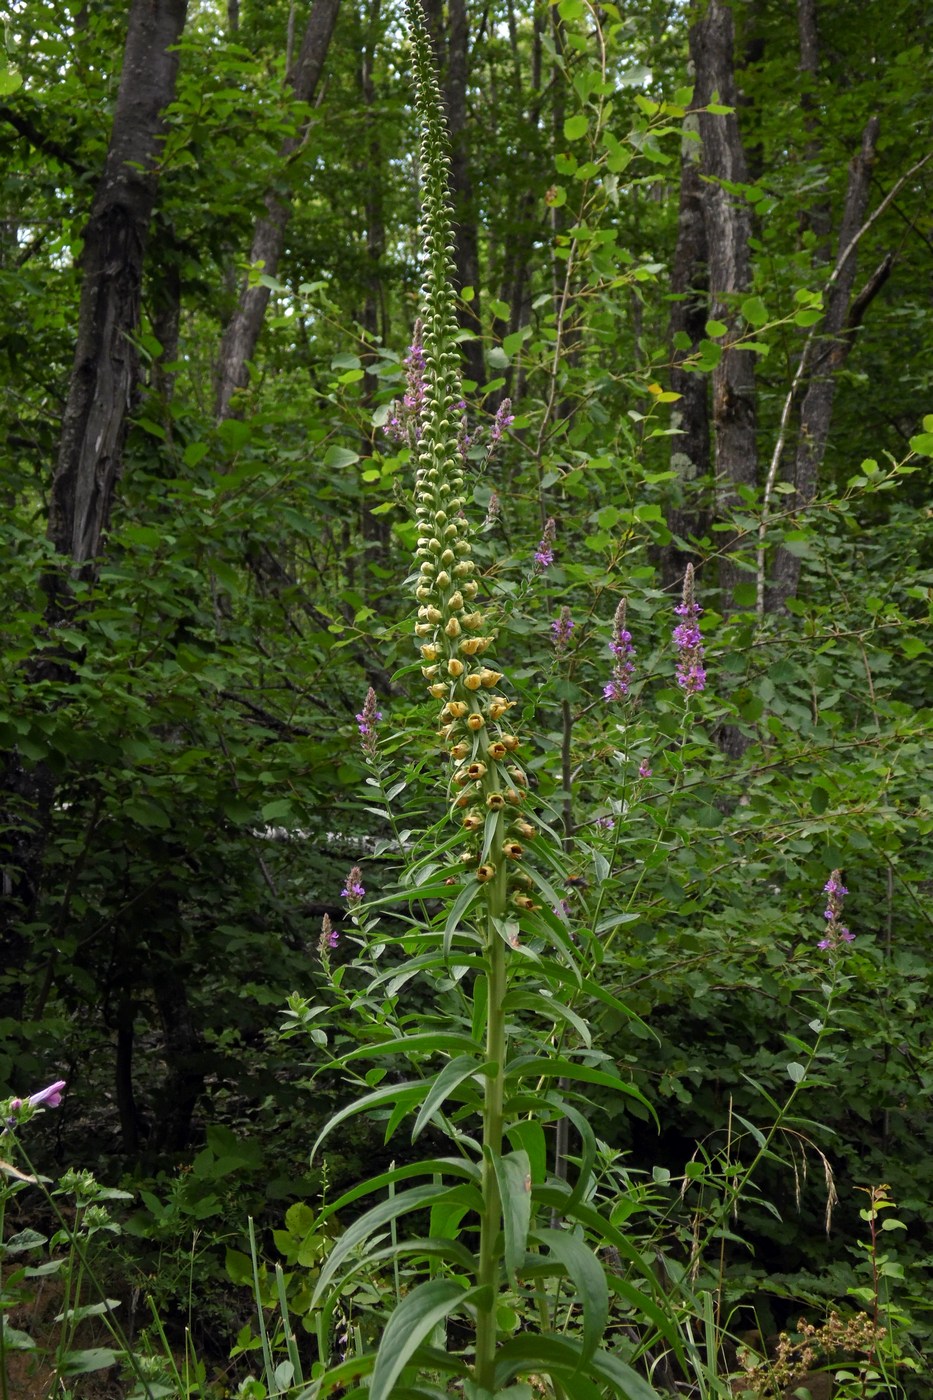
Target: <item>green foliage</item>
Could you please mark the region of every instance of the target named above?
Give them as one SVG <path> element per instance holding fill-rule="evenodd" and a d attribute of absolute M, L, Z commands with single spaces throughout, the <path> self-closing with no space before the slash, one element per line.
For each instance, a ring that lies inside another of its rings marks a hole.
<path fill-rule="evenodd" d="M 883 1358 L 851 1358 L 848 1388 L 923 1396 L 907 1364 L 930 1349 L 924 1228 L 930 1189 L 928 1002 L 930 838 L 928 475 L 931 442 L 924 166 L 859 244 L 859 287 L 890 251 L 894 268 L 863 319 L 841 375 L 819 493 L 804 512 L 779 472 L 770 500 L 750 487 L 718 518 L 703 518 L 713 484 L 677 474 L 683 402 L 668 386 L 674 351 L 698 377 L 713 375 L 733 335 L 756 356 L 761 459 L 767 462 L 803 342 L 820 320 L 852 155 L 869 115 L 881 116 L 874 205 L 921 156 L 929 75 L 909 3 L 874 25 L 865 6 L 821 7 L 819 70 L 801 72 L 792 6 L 737 9 L 748 183 L 728 190 L 751 214 L 753 283 L 694 346 L 668 336 L 681 162 L 696 148 L 684 15 L 654 3 L 601 11 L 567 0 L 550 13 L 468 14 L 471 39 L 457 222 L 479 224 L 478 276 L 444 312 L 442 355 L 478 336 L 485 376 L 467 392 L 466 459 L 447 429 L 446 466 L 458 472 L 480 607 L 504 672 L 539 835 L 525 840 L 531 904 L 496 926 L 515 973 L 503 1003 L 514 1055 L 503 1083 L 509 1131 L 486 1159 L 502 1207 L 495 1387 L 520 1400 L 546 1361 L 566 1394 L 636 1393 L 642 1375 L 720 1395 L 735 1361 L 728 1335 L 818 1329 L 883 1310 L 889 1325 Z M 236 1335 L 246 1394 L 329 1383 L 404 1393 L 415 1359 L 487 1399 L 467 1373 L 483 1296 L 470 1291 L 482 1166 L 474 1146 L 492 1071 L 482 893 L 466 876 L 434 745 L 427 744 L 399 582 L 420 539 L 405 489 L 419 452 L 383 431 L 406 386 L 404 355 L 422 268 L 415 231 L 419 162 L 404 44 L 393 12 L 343 10 L 317 107 L 302 110 L 284 80 L 288 6 L 242 4 L 239 33 L 225 33 L 219 5 L 192 13 L 166 139 L 138 333 L 145 370 L 101 566 L 60 635 L 44 634 L 42 577 L 54 566 L 43 535 L 80 290 L 82 233 L 108 141 L 127 7 L 20 6 L 7 28 L 0 163 L 0 349 L 4 357 L 0 736 L 7 754 L 55 782 L 47 828 L 4 769 L 3 843 L 33 825 L 45 849 L 38 892 L 9 915 L 26 953 L 4 964 L 0 1073 L 12 1088 L 59 1072 L 73 1083 L 57 1139 L 39 1122 L 37 1161 L 62 1152 L 143 1193 L 126 1221 L 118 1267 L 152 1293 L 171 1342 L 192 1296 L 212 1360 Z M 227 423 L 211 418 L 213 366 L 242 275 L 271 292 L 249 385 Z M 709 686 L 686 707 L 673 679 L 671 559 L 696 564 Z M 276 278 L 248 266 L 252 229 L 270 190 L 291 203 L 288 241 Z M 855 944 L 834 962 L 816 947 L 823 927 L 819 892 L 832 868 L 844 869 Z M 208 1383 L 209 1364 L 164 1344 L 152 1324 L 151 1392 L 178 1396 Z M 629 701 L 607 705 L 612 619 L 623 595 L 637 656 Z M 864 1250 L 863 1191 L 884 1181 L 905 1228 Z M 780 546 L 801 560 L 801 584 L 780 613 L 758 591 Z M 386 716 L 376 754 L 361 755 L 353 718 L 370 683 Z M 336 891 L 358 861 L 373 896 L 354 926 Z M 725 550 L 747 575 L 723 617 L 715 572 Z M 541 571 L 531 557 L 547 518 L 557 519 L 554 564 Z M 65 648 L 67 683 L 36 680 L 33 662 Z M 327 1124 L 324 1200 L 306 1155 Z M 567 1183 L 553 1173 L 560 1117 L 570 1120 Z M 516 412 L 493 455 L 488 440 L 504 392 Z M 253 1333 L 234 1282 L 255 1292 L 266 1331 Z M 177 349 L 161 316 L 177 280 L 181 314 Z M 558 655 L 550 626 L 565 606 L 576 626 Z M 371 1372 L 385 1320 L 400 1301 L 402 1319 Z M 336 950 L 318 945 L 323 914 L 342 927 Z M 266 1032 L 294 988 L 282 1044 Z M 285 165 L 277 151 L 311 119 L 306 139 Z M 496 832 L 484 818 L 474 853 L 487 857 Z M 596 1279 L 591 1249 L 620 1258 Z M 459 403 L 451 359 L 441 389 Z"/>

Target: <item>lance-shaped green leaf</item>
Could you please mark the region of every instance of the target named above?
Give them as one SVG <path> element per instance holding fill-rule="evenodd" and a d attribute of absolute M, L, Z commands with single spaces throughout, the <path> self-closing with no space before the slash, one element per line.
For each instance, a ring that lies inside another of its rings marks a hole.
<path fill-rule="evenodd" d="M 483 1075 L 489 1071 L 490 1066 L 479 1061 L 475 1055 L 462 1055 L 446 1064 L 432 1081 L 429 1091 L 420 1109 L 412 1131 L 412 1142 L 416 1141 L 430 1120 L 451 1093 L 466 1081 L 476 1075 Z M 469 1095 L 466 1101 L 480 1106 L 480 1094 L 474 1089 Z"/>
<path fill-rule="evenodd" d="M 408 1108 L 419 1102 L 427 1092 L 429 1086 L 428 1082 L 419 1080 L 385 1085 L 346 1106 L 333 1116 L 323 1127 L 312 1147 L 310 1155 L 312 1160 L 323 1141 L 342 1122 L 353 1116 L 389 1105 L 394 1105 L 400 1100 L 405 1102 Z"/>
<path fill-rule="evenodd" d="M 369 1392 L 369 1400 L 388 1400 L 398 1378 L 417 1352 L 421 1344 L 439 1322 L 476 1299 L 482 1290 L 474 1288 L 468 1290 L 448 1279 L 436 1279 L 421 1284 L 403 1298 L 390 1317 L 381 1338 Z"/>
<path fill-rule="evenodd" d="M 501 1157 L 494 1153 L 490 1154 L 496 1176 L 500 1199 L 504 1231 L 504 1256 L 508 1273 L 513 1274 L 520 1269 L 525 1259 L 532 1204 L 532 1183 L 530 1162 L 527 1153 L 520 1149 Z"/>
<path fill-rule="evenodd" d="M 311 1302 L 312 1309 L 321 1300 L 330 1282 L 347 1259 L 374 1234 L 385 1225 L 402 1215 L 423 1208 L 452 1189 L 443 1183 L 431 1183 L 391 1197 L 372 1208 L 364 1215 L 352 1223 L 336 1243 L 321 1271 Z M 477 1192 L 476 1199 L 477 1210 L 481 1207 L 481 1200 Z"/>
<path fill-rule="evenodd" d="M 549 1255 L 561 1265 L 573 1284 L 583 1311 L 582 1336 L 582 1355 L 587 1360 L 597 1349 L 608 1321 L 609 1293 L 603 1266 L 583 1241 L 567 1231 L 548 1229 L 532 1231 L 531 1239 L 547 1248 Z"/>
<path fill-rule="evenodd" d="M 630 1367 L 605 1351 L 600 1350 L 587 1359 L 578 1340 L 569 1336 L 521 1334 L 506 1342 L 497 1352 L 495 1378 L 497 1388 L 507 1385 L 515 1376 L 524 1373 L 549 1374 L 571 1393 L 569 1381 L 576 1374 L 584 1373 L 610 1386 L 609 1393 L 620 1400 L 661 1400 L 657 1393 L 649 1383 Z"/>

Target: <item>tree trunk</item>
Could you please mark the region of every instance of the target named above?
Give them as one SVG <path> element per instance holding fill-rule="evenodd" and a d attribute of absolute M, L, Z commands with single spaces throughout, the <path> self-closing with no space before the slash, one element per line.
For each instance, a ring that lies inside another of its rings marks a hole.
<path fill-rule="evenodd" d="M 215 411 L 218 418 L 230 417 L 232 396 L 248 384 L 248 366 L 257 345 L 270 293 L 263 285 L 250 286 L 247 280 L 242 286 L 237 307 L 223 335 L 217 376 Z M 312 102 L 321 76 L 336 21 L 340 0 L 314 0 L 304 35 L 297 63 L 288 80 L 298 101 L 307 104 Z M 291 211 L 290 202 L 271 191 L 265 196 L 266 214 L 256 223 L 250 254 L 250 264 L 261 263 L 266 274 L 273 277 L 277 273 Z M 282 163 L 288 162 L 301 146 L 304 136 L 304 131 L 283 141 L 278 154 Z"/>
<path fill-rule="evenodd" d="M 853 302 L 858 253 L 852 247 L 830 291 L 821 330 L 821 341 L 812 365 L 808 385 L 801 404 L 798 442 L 795 461 L 796 506 L 804 510 L 811 504 L 817 492 L 819 475 L 828 440 L 838 373 L 851 350 L 855 332 L 869 303 L 888 277 L 893 259 L 885 259 Z M 865 220 L 880 123 L 874 115 L 864 127 L 860 149 L 850 162 L 848 184 L 839 235 L 837 263 L 845 254 Z M 772 608 L 781 608 L 796 591 L 800 573 L 800 559 L 781 547 L 777 552 L 773 588 L 769 599 Z"/>
<path fill-rule="evenodd" d="M 747 205 L 727 192 L 722 182 L 747 183 L 748 173 L 736 114 L 718 115 L 699 113 L 701 144 L 701 196 L 708 254 L 712 316 L 729 324 L 735 320 L 734 295 L 748 290 L 750 283 L 749 224 Z M 714 449 L 718 514 L 728 516 L 740 500 L 739 487 L 756 485 L 757 473 L 754 354 L 730 347 L 727 338 L 725 351 L 712 376 Z M 737 99 L 734 71 L 734 35 L 732 9 L 722 0 L 711 0 L 704 13 L 691 28 L 690 47 L 696 73 L 695 104 L 704 106 L 715 100 L 735 108 Z M 727 536 L 720 574 L 723 611 L 730 611 L 735 584 L 744 576 L 729 554 L 733 544 Z"/>
<path fill-rule="evenodd" d="M 802 82 L 801 102 L 808 139 L 805 154 L 808 165 L 819 165 L 822 153 L 817 134 L 818 128 L 815 89 L 819 71 L 820 58 L 816 0 L 797 0 L 799 66 Z M 814 202 L 803 210 L 800 217 L 800 230 L 812 232 L 816 240 L 814 249 L 816 261 L 827 262 L 829 258 L 829 240 L 831 229 L 831 210 L 825 187 L 825 179 L 821 179 L 822 188 Z"/>
<path fill-rule="evenodd" d="M 138 331 L 143 262 L 158 183 L 157 159 L 164 127 L 162 113 L 174 95 L 187 0 L 134 0 L 129 17 L 120 85 L 114 111 L 110 144 L 84 236 L 83 276 L 74 361 L 62 422 L 59 451 L 51 488 L 48 535 L 58 555 L 69 561 L 71 575 L 92 577 L 119 476 L 128 415 L 137 387 L 138 363 L 132 340 Z M 2 888 L 23 927 L 33 917 L 38 897 L 48 820 L 56 784 L 45 763 L 26 766 L 15 752 L 6 761 L 1 783 L 6 809 L 0 827 L 11 831 Z M 32 943 L 10 918 L 3 959 L 14 976 L 0 996 L 0 1014 L 20 1016 L 27 984 L 24 972 Z M 70 590 L 67 568 L 46 574 L 47 622 L 53 627 L 68 613 Z M 27 666 L 31 681 L 64 680 L 69 668 L 59 653 L 39 652 Z"/>
<path fill-rule="evenodd" d="M 91 572 L 109 516 L 121 464 L 128 415 L 137 385 L 138 363 L 132 340 L 138 330 L 144 252 L 158 185 L 157 159 L 164 126 L 162 113 L 173 97 L 179 60 L 177 47 L 184 25 L 188 0 L 134 0 L 130 14 L 120 87 L 114 113 L 111 142 L 84 238 L 83 277 L 74 363 L 63 418 L 58 460 L 51 492 L 48 534 L 58 554 L 70 557 L 78 575 Z M 56 620 L 61 583 L 50 583 L 52 620 Z"/>
<path fill-rule="evenodd" d="M 685 540 L 708 529 L 708 513 L 700 510 L 698 500 L 685 499 L 697 479 L 709 476 L 711 465 L 708 385 L 705 376 L 681 368 L 683 357 L 695 350 L 704 336 L 708 314 L 708 258 L 703 207 L 703 187 L 700 177 L 700 151 L 696 142 L 688 139 L 683 142 L 677 240 L 671 275 L 671 290 L 674 295 L 670 319 L 670 337 L 687 335 L 691 347 L 672 351 L 671 389 L 682 396 L 672 412 L 671 426 L 680 429 L 680 435 L 672 439 L 671 466 L 677 474 L 677 501 L 669 512 L 668 525 L 675 537 Z M 681 579 L 690 556 L 674 541 L 662 551 L 661 563 L 664 586 L 670 589 Z M 687 120 L 694 131 L 697 127 L 695 117 Z"/>

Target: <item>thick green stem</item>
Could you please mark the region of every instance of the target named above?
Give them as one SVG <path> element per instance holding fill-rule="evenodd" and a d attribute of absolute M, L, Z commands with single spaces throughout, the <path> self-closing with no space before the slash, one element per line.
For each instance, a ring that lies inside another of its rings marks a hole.
<path fill-rule="evenodd" d="M 506 947 L 494 919 L 506 916 L 506 878 L 504 869 L 500 869 L 489 893 L 486 952 L 489 966 L 489 988 L 486 1051 L 487 1060 L 497 1068 L 486 1077 L 483 1123 L 483 1165 L 482 1184 L 483 1200 L 478 1277 L 478 1283 L 489 1290 L 488 1301 L 478 1310 L 475 1376 L 476 1384 L 492 1391 L 497 1337 L 496 1313 L 499 1285 L 500 1234 L 502 1227 L 502 1209 L 494 1162 L 502 1151 L 506 1042 L 505 1014 L 503 1006 L 506 989 Z"/>

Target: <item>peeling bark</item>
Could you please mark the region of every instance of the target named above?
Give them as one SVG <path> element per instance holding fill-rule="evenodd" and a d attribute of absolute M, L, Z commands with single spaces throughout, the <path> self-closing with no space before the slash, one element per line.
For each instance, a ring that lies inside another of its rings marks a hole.
<path fill-rule="evenodd" d="M 231 416 L 231 400 L 236 392 L 246 387 L 249 377 L 248 364 L 255 352 L 270 294 L 269 287 L 251 286 L 246 282 L 241 288 L 236 309 L 224 333 L 218 365 L 215 404 L 215 415 L 220 419 Z M 312 102 L 320 80 L 336 21 L 340 0 L 314 0 L 297 62 L 288 80 L 298 100 L 307 105 Z M 266 214 L 256 222 L 249 258 L 252 265 L 261 264 L 266 275 L 276 276 L 292 211 L 290 202 L 270 190 L 265 198 Z M 306 133 L 302 132 L 283 141 L 279 151 L 280 161 L 284 164 L 292 158 L 302 145 Z"/>

